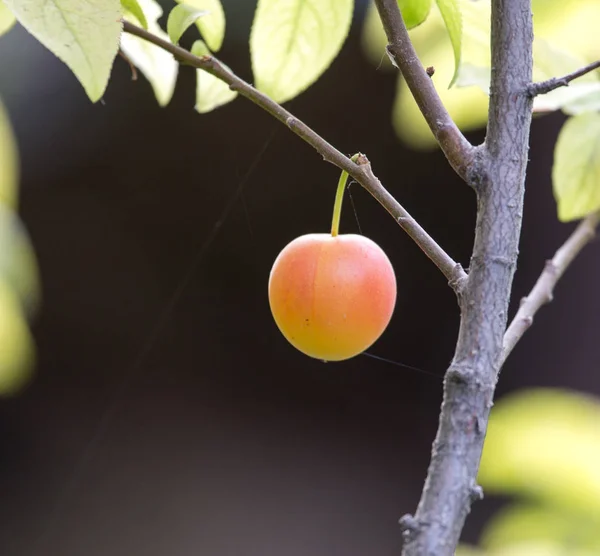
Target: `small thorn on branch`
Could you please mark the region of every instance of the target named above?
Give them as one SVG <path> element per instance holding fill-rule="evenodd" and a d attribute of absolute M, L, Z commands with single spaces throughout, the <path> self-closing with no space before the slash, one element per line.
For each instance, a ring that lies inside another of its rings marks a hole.
<path fill-rule="evenodd" d="M 471 503 L 472 503 L 483 500 L 484 496 L 484 492 L 482 487 L 476 484 L 471 487 L 469 494 L 470 499 Z"/>
<path fill-rule="evenodd" d="M 405 539 L 409 539 L 415 535 L 420 529 L 420 524 L 414 516 L 410 514 L 406 514 L 399 519 L 399 524 L 401 528 L 402 533 Z"/>

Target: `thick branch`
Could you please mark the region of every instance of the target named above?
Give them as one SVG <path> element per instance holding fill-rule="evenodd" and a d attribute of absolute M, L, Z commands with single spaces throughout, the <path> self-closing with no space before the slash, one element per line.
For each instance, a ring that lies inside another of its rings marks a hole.
<path fill-rule="evenodd" d="M 503 363 L 521 338 L 531 325 L 535 315 L 542 306 L 552 300 L 554 287 L 567 269 L 580 252 L 591 240 L 595 235 L 596 228 L 600 221 L 600 211 L 586 217 L 577 227 L 568 239 L 557 251 L 552 259 L 547 261 L 545 268 L 528 296 L 523 299 L 519 309 L 504 336 L 503 347 L 501 362 Z"/>
<path fill-rule="evenodd" d="M 395 66 L 399 68 L 426 121 L 451 165 L 454 169 L 465 181 L 469 182 L 467 174 L 474 157 L 474 148 L 460 131 L 445 108 L 426 69 L 421 64 L 410 39 L 399 9 L 397 0 L 375 0 L 376 5 L 388 40 L 387 52 Z"/>
<path fill-rule="evenodd" d="M 438 430 L 432 452 L 432 458 L 422 496 L 415 517 L 403 519 L 406 541 L 403 554 L 407 556 L 453 556 L 472 501 L 481 497 L 481 491 L 475 484 L 501 359 L 502 341 L 506 326 L 508 305 L 517 258 L 522 216 L 524 185 L 533 99 L 526 92 L 531 81 L 533 32 L 530 0 L 492 0 L 491 34 L 492 66 L 488 131 L 484 148 L 477 152 L 479 174 L 477 178 L 478 207 L 475 239 L 467 285 L 461 298 L 461 322 L 455 354 L 444 381 L 444 395 Z"/>
<path fill-rule="evenodd" d="M 224 67 L 218 59 L 212 56 L 197 57 L 186 50 L 124 20 L 123 25 L 124 31 L 150 42 L 170 53 L 182 63 L 208 72 L 225 82 L 234 90 L 254 103 L 279 120 L 316 150 L 325 160 L 346 171 L 372 195 L 381 204 L 440 270 L 455 290 L 459 292 L 466 279 L 466 273 L 389 193 L 372 172 L 369 162 L 364 155 L 356 164 L 308 126 L 266 95 L 259 91 Z"/>
<path fill-rule="evenodd" d="M 564 86 L 568 86 L 570 82 L 591 72 L 599 68 L 600 68 L 600 61 L 596 61 L 581 68 L 571 73 L 561 77 L 555 77 L 545 81 L 536 83 L 530 84 L 527 90 L 529 95 L 532 97 L 545 94 Z"/>

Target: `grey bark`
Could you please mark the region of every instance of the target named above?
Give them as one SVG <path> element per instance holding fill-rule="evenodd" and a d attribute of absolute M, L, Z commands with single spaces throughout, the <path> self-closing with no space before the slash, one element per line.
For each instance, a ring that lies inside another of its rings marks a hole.
<path fill-rule="evenodd" d="M 530 0 L 492 0 L 492 71 L 488 131 L 485 143 L 478 150 L 467 177 L 477 193 L 477 212 L 476 233 L 467 284 L 460 298 L 461 322 L 455 355 L 445 377 L 443 401 L 437 435 L 433 445 L 431 462 L 421 499 L 414 517 L 406 516 L 402 520 L 405 536 L 404 556 L 452 556 L 458 543 L 463 526 L 473 500 L 482 496 L 476 481 L 487 425 L 501 359 L 503 335 L 506 329 L 508 305 L 517 258 L 522 216 L 524 186 L 532 108 L 532 100 L 528 92 L 531 83 L 533 34 Z"/>

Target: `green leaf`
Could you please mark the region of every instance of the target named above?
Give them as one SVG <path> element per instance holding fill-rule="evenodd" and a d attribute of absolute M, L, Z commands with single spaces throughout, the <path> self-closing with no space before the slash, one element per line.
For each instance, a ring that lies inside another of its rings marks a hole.
<path fill-rule="evenodd" d="M 425 21 L 430 12 L 432 0 L 398 0 L 398 4 L 405 24 L 408 29 L 416 27 Z"/>
<path fill-rule="evenodd" d="M 196 21 L 196 25 L 209 48 L 214 52 L 218 52 L 222 45 L 225 33 L 225 14 L 220 0 L 175 0 L 178 2 L 195 9 L 207 12 L 204 16 Z"/>
<path fill-rule="evenodd" d="M 0 396 L 9 396 L 18 392 L 28 381 L 32 374 L 35 356 L 33 341 L 25 320 L 20 310 L 18 301 L 8 285 L 0 279 Z"/>
<path fill-rule="evenodd" d="M 200 113 L 207 113 L 221 106 L 230 102 L 237 97 L 237 92 L 231 90 L 226 83 L 209 73 L 199 69 L 195 71 L 197 75 L 196 100 L 195 108 Z M 199 39 L 193 45 L 191 51 L 195 56 L 205 56 L 211 54 L 205 43 Z M 228 66 L 222 65 L 228 70 Z"/>
<path fill-rule="evenodd" d="M 577 115 L 585 112 L 600 111 L 600 83 L 593 85 L 588 83 L 588 91 L 584 94 L 579 95 L 577 98 L 569 100 L 569 102 L 564 102 L 562 108 L 564 113 L 571 115 Z"/>
<path fill-rule="evenodd" d="M 15 207 L 17 203 L 18 171 L 19 162 L 16 143 L 8 117 L 1 102 L 0 103 L 0 203 L 10 207 Z"/>
<path fill-rule="evenodd" d="M 453 85 L 458 76 L 459 69 L 461 62 L 462 36 L 462 17 L 459 2 L 458 0 L 436 0 L 439 9 L 441 13 L 453 48 L 455 64 L 455 68 L 453 76 L 449 86 Z"/>
<path fill-rule="evenodd" d="M 558 216 L 561 221 L 569 221 L 581 218 L 595 211 L 600 209 L 600 113 L 594 112 L 586 112 L 572 118 L 567 121 L 561 130 L 555 147 L 554 158 L 554 164 L 552 173 L 554 193 L 558 206 Z"/>
<path fill-rule="evenodd" d="M 9 9 L 6 5 L 3 0 L 0 0 L 0 36 L 4 34 L 12 28 L 16 21 L 16 19 L 14 15 Z"/>
<path fill-rule="evenodd" d="M 563 508 L 567 512 L 576 512 L 582 515 L 600 515 L 600 402 L 596 399 L 582 394 L 550 389 L 521 390 L 497 402 L 492 410 L 484 447 L 478 480 L 487 493 L 519 494 L 541 503 Z"/>
<path fill-rule="evenodd" d="M 106 88 L 114 59 L 117 54 L 121 29 L 121 6 L 119 0 L 90 0 L 83 2 L 79 0 L 4 0 L 22 25 L 71 69 L 83 86 L 90 99 L 94 102 L 101 98 Z"/>
<path fill-rule="evenodd" d="M 41 293 L 38 270 L 36 259 L 28 234 L 20 220 L 7 208 L 0 205 L 0 279 L 10 287 L 20 301 L 27 315 L 33 315 L 39 304 Z"/>
<path fill-rule="evenodd" d="M 120 0 L 123 8 L 137 19 L 142 27 L 146 30 L 148 29 L 148 24 L 144 13 L 138 1 L 139 0 Z"/>
<path fill-rule="evenodd" d="M 123 32 L 121 39 L 121 46 L 124 52 L 134 65 L 138 67 L 152 85 L 158 103 L 162 106 L 167 105 L 172 97 L 174 91 L 178 69 L 178 65 L 172 55 L 161 48 L 144 40 Z M 148 23 L 148 30 L 168 42 L 169 38 L 160 27 L 157 22 L 163 12 L 159 4 L 154 0 L 139 0 L 140 5 L 144 12 Z M 131 21 L 131 16 L 126 14 L 125 18 Z"/>
<path fill-rule="evenodd" d="M 204 10 L 199 10 L 186 4 L 181 4 L 174 7 L 170 12 L 167 23 L 167 31 L 172 43 L 177 44 L 185 31 L 201 17 L 207 14 L 208 12 Z"/>
<path fill-rule="evenodd" d="M 250 44 L 253 72 L 257 88 L 269 95 L 277 102 L 284 102 L 296 96 L 313 84 L 328 67 L 339 52 L 348 34 L 353 14 L 353 0 L 259 0 L 253 23 L 250 39 Z"/>
<path fill-rule="evenodd" d="M 594 554 L 600 553 L 600 539 L 597 534 L 600 529 L 600 522 L 597 514 L 590 514 L 585 517 L 580 514 L 570 512 L 555 506 L 544 506 L 520 503 L 507 506 L 495 514 L 485 527 L 481 537 L 481 544 L 488 549 L 497 549 L 518 543 L 545 542 L 550 542 L 558 548 L 562 548 L 564 554 L 572 554 L 574 550 L 581 549 L 594 550 Z"/>

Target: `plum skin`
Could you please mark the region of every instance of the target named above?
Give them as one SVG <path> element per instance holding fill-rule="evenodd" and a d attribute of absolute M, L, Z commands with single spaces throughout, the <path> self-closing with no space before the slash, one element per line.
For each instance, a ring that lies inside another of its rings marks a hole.
<path fill-rule="evenodd" d="M 300 351 L 311 357 L 326 361 L 341 361 L 355 356 L 367 349 L 378 339 L 388 325 L 395 307 L 397 291 L 394 270 L 387 256 L 375 242 L 361 235 L 347 234 L 335 236 L 324 234 L 309 234 L 296 238 L 283 249 L 275 261 L 270 274 L 268 289 L 270 306 L 275 322 L 286 339 Z"/>

